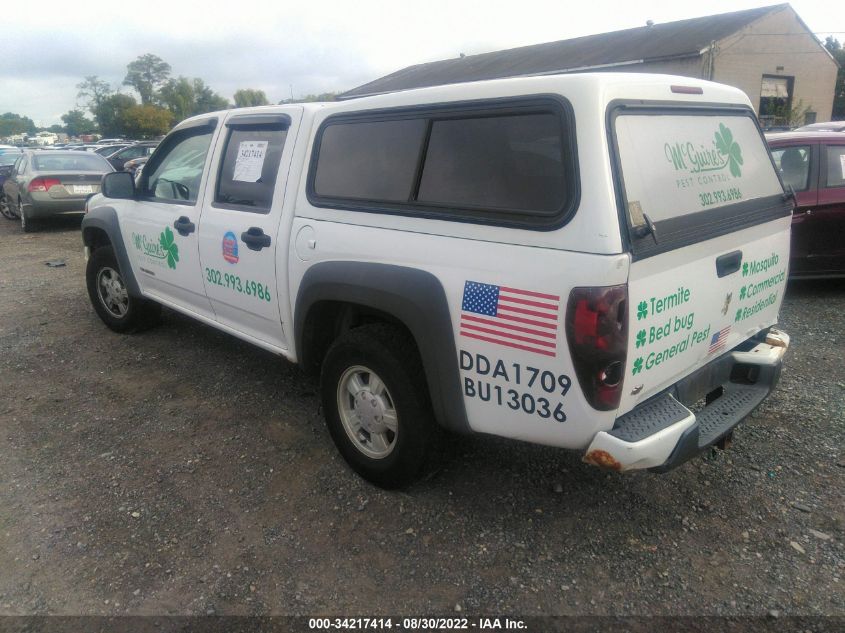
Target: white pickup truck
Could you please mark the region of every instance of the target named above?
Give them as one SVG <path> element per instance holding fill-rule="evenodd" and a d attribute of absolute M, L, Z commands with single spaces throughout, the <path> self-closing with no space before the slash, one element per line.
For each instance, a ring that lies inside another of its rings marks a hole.
<path fill-rule="evenodd" d="M 440 427 L 457 432 L 478 432 L 582 451 L 586 462 L 618 470 L 668 470 L 723 439 L 774 389 L 789 338 L 773 329 L 786 287 L 792 199 L 785 193 L 746 95 L 734 88 L 682 77 L 604 73 L 497 80 L 408 91 L 343 102 L 236 109 L 194 117 L 178 125 L 159 145 L 136 184 L 128 174 L 107 174 L 83 221 L 89 296 L 98 315 L 114 331 L 131 332 L 151 325 L 165 305 L 320 373 L 322 403 L 331 435 L 347 462 L 364 477 L 384 487 L 405 485 L 419 474 Z"/>

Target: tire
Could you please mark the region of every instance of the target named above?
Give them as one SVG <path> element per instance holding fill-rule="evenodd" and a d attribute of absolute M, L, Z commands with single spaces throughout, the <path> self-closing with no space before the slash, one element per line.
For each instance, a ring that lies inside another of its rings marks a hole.
<path fill-rule="evenodd" d="M 93 308 L 104 323 L 115 332 L 124 333 L 131 333 L 152 327 L 159 323 L 161 308 L 159 304 L 130 295 L 124 283 L 116 257 L 111 246 L 103 246 L 93 251 L 88 261 L 86 271 L 86 281 L 88 292 Z"/>
<path fill-rule="evenodd" d="M 372 483 L 383 488 L 399 488 L 414 482 L 422 471 L 437 435 L 421 361 L 413 340 L 407 333 L 397 327 L 385 324 L 372 324 L 353 329 L 339 337 L 328 350 L 321 369 L 320 389 L 323 408 L 329 433 L 341 454 L 354 471 Z"/>
<path fill-rule="evenodd" d="M 15 214 L 5 196 L 5 195 L 0 194 L 0 214 L 4 217 L 10 220 L 14 220 L 17 219 Z"/>

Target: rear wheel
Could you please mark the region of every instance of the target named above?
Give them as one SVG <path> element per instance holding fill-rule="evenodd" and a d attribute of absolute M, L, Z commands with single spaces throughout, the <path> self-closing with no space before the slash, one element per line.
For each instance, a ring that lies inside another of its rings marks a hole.
<path fill-rule="evenodd" d="M 0 194 L 0 213 L 4 217 L 11 220 L 15 220 L 16 217 L 5 195 Z"/>
<path fill-rule="evenodd" d="M 407 485 L 416 479 L 426 462 L 437 431 L 431 411 L 422 365 L 413 339 L 400 328 L 384 324 L 374 324 L 353 329 L 336 340 L 327 353 L 321 370 L 321 396 L 328 429 L 341 455 L 356 472 L 369 481 L 384 488 L 394 488 Z"/>
<path fill-rule="evenodd" d="M 89 297 L 97 314 L 109 328 L 117 332 L 126 333 L 146 329 L 158 323 L 160 316 L 161 308 L 159 304 L 130 295 L 123 278 L 115 255 L 111 246 L 103 246 L 94 251 L 88 261 L 86 272 L 86 280 Z"/>

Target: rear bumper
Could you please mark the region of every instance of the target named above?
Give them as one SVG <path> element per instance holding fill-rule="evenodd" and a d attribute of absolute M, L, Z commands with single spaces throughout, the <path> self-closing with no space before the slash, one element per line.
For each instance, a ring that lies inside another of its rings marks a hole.
<path fill-rule="evenodd" d="M 783 356 L 789 345 L 789 335 L 771 328 L 764 341 L 752 339 L 675 384 L 672 388 L 650 399 L 616 420 L 613 430 L 598 432 L 584 455 L 584 462 L 619 471 L 642 469 L 663 472 L 673 469 L 723 439 L 769 395 L 779 380 Z M 693 406 L 703 399 L 706 404 L 702 407 Z"/>
<path fill-rule="evenodd" d="M 80 198 L 76 197 L 72 198 L 37 198 L 33 195 L 31 203 L 24 202 L 24 206 L 27 211 L 27 215 L 32 218 L 44 218 L 56 215 L 70 213 L 84 213 L 85 197 Z"/>

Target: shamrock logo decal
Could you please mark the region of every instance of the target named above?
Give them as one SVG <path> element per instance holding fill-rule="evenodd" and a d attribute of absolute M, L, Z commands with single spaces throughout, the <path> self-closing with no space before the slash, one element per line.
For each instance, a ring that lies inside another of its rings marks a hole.
<path fill-rule="evenodd" d="M 715 144 L 717 149 L 721 155 L 726 157 L 728 162 L 730 172 L 733 177 L 741 177 L 741 171 L 740 167 L 743 163 L 741 149 L 738 143 L 734 141 L 731 131 L 724 124 L 720 123 L 719 127 L 719 131 L 715 133 Z"/>
<path fill-rule="evenodd" d="M 643 329 L 638 332 L 636 336 L 636 347 L 638 348 L 644 346 L 646 342 L 646 331 Z"/>
<path fill-rule="evenodd" d="M 746 288 L 747 287 L 743 286 L 740 291 L 740 300 L 745 299 L 746 295 Z"/>
<path fill-rule="evenodd" d="M 742 264 L 742 276 L 747 276 L 749 268 L 749 266 L 747 262 L 746 262 Z"/>
<path fill-rule="evenodd" d="M 742 316 L 742 309 L 738 309 L 735 316 L 735 322 L 740 321 Z"/>
<path fill-rule="evenodd" d="M 168 267 L 174 269 L 176 268 L 176 264 L 179 260 L 179 256 L 178 247 L 175 243 L 173 232 L 169 227 L 166 227 L 160 235 L 159 244 L 166 254 Z"/>
<path fill-rule="evenodd" d="M 640 320 L 646 318 L 648 314 L 647 304 L 644 300 L 638 303 L 637 315 L 637 319 Z"/>
<path fill-rule="evenodd" d="M 632 374 L 635 375 L 641 372 L 643 365 L 643 360 L 641 356 L 634 361 L 632 370 Z"/>

